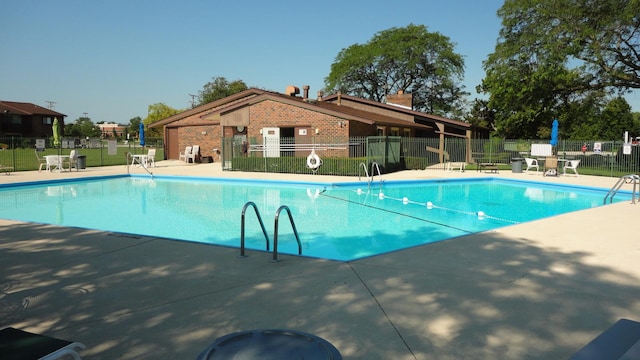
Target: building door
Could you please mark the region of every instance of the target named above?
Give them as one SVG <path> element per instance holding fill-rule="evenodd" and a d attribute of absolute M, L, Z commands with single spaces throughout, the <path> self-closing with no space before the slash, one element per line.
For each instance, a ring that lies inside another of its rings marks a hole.
<path fill-rule="evenodd" d="M 280 157 L 280 128 L 266 128 L 266 127 L 262 129 L 263 139 L 263 144 L 265 148 L 264 157 Z"/>
<path fill-rule="evenodd" d="M 179 155 L 181 151 L 179 148 L 178 133 L 178 128 L 167 128 L 167 140 L 165 146 L 165 159 L 179 159 Z"/>

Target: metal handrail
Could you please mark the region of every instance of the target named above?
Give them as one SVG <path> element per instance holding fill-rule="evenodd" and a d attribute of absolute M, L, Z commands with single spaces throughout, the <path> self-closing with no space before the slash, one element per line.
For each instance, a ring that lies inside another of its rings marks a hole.
<path fill-rule="evenodd" d="M 359 165 L 358 170 L 358 178 L 359 182 L 361 179 L 361 175 L 360 168 L 361 166 L 364 170 L 368 183 L 368 187 L 370 186 L 371 180 L 369 176 L 368 170 L 366 164 L 363 162 L 362 161 Z"/>
<path fill-rule="evenodd" d="M 382 177 L 378 162 L 373 162 L 371 165 L 372 170 L 371 173 L 371 181 L 373 181 L 375 174 L 374 170 L 377 169 L 378 175 L 380 179 L 380 192 L 382 192 Z"/>
<path fill-rule="evenodd" d="M 640 175 L 631 174 L 629 175 L 625 175 L 619 178 L 615 185 L 611 188 L 605 196 L 603 200 L 603 205 L 607 203 L 607 199 L 609 199 L 609 203 L 612 203 L 614 197 L 622 186 L 626 183 L 633 183 L 632 204 L 636 204 L 636 190 L 640 181 Z"/>
<path fill-rule="evenodd" d="M 240 253 L 239 257 L 247 257 L 245 254 L 245 214 L 248 207 L 251 206 L 255 211 L 255 213 L 259 222 L 266 241 L 266 251 L 269 251 L 269 242 L 268 235 L 256 204 L 250 201 L 246 203 L 243 207 L 241 215 L 241 236 L 240 249 Z"/>
<path fill-rule="evenodd" d="M 277 253 L 278 236 L 279 220 L 279 215 L 282 210 L 286 210 L 288 214 L 290 222 L 292 226 L 294 234 L 296 238 L 298 246 L 298 255 L 302 255 L 302 247 L 292 215 L 290 209 L 286 205 L 282 205 L 277 211 L 275 216 L 274 231 L 274 236 L 273 257 L 272 262 L 278 262 Z"/>
<path fill-rule="evenodd" d="M 127 151 L 125 154 L 126 159 L 126 163 L 127 173 L 130 174 L 130 165 L 132 165 L 136 162 L 136 158 L 131 153 Z M 144 168 L 147 173 L 153 178 L 153 174 L 150 172 L 145 164 L 139 161 L 138 160 L 138 164 L 143 168 Z M 131 159 L 131 163 L 129 163 L 129 159 Z"/>

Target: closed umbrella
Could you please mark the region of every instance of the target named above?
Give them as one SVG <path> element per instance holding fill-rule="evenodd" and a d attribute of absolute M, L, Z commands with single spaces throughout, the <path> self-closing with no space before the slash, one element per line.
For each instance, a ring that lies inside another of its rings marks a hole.
<path fill-rule="evenodd" d="M 58 119 L 55 117 L 52 125 L 53 137 L 53 143 L 54 147 L 58 148 L 61 145 L 60 140 L 60 127 Z"/>
<path fill-rule="evenodd" d="M 140 145 L 143 146 L 145 145 L 145 138 L 144 129 L 144 125 L 141 121 L 139 128 Z"/>
<path fill-rule="evenodd" d="M 554 119 L 553 123 L 552 124 L 551 137 L 550 144 L 555 147 L 558 143 L 558 131 L 559 124 L 557 119 Z"/>

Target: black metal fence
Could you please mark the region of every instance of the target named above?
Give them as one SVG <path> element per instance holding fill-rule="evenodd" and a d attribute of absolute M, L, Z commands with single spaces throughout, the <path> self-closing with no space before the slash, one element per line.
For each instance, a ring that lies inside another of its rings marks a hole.
<path fill-rule="evenodd" d="M 95 138 L 87 139 L 63 138 L 58 147 L 54 147 L 52 138 L 27 138 L 19 136 L 0 136 L 0 165 L 13 167 L 15 171 L 39 170 L 40 164 L 38 157 L 60 154 L 68 155 L 73 148 L 80 154 L 86 156 L 86 167 L 121 165 L 126 165 L 126 153 L 141 154 L 146 153 L 148 148 L 156 148 L 156 160 L 164 159 L 162 138 L 150 138 L 146 139 L 144 148 L 136 141 L 116 141 L 115 147 L 110 148 L 109 141 Z"/>
<path fill-rule="evenodd" d="M 375 137 L 334 138 L 315 136 L 308 145 L 296 143 L 294 138 L 280 138 L 271 143 L 262 141 L 244 145 L 234 138 L 223 139 L 222 164 L 224 170 L 293 173 L 313 173 L 339 175 L 357 175 L 362 173 L 363 165 L 370 171 L 372 163 L 376 162 L 384 173 L 407 169 L 445 168 L 447 162 L 467 162 L 467 169 L 474 169 L 479 162 L 496 163 L 501 169 L 509 169 L 516 159 L 531 157 L 532 144 L 548 144 L 548 141 L 515 139 L 491 139 L 473 140 L 468 144 L 465 139 L 446 138 L 441 145 L 439 138 Z M 125 153 L 143 154 L 151 147 L 156 148 L 156 160 L 164 159 L 162 138 L 148 138 L 144 148 L 136 141 L 117 141 L 114 152 L 107 140 L 64 138 L 59 147 L 53 147 L 52 139 L 28 138 L 17 136 L 0 136 L 0 165 L 13 167 L 17 171 L 36 170 L 40 167 L 35 151 L 37 144 L 44 144 L 44 151 L 38 153 L 39 156 L 58 154 L 68 154 L 73 148 L 86 157 L 86 166 L 125 165 Z M 623 175 L 640 173 L 640 144 L 625 144 L 621 141 L 579 141 L 561 140 L 552 150 L 558 157 L 571 160 L 581 160 L 578 168 L 579 174 L 619 177 Z M 306 160 L 312 150 L 322 159 L 322 166 L 312 170 Z"/>
<path fill-rule="evenodd" d="M 313 144 L 296 144 L 294 138 L 281 138 L 275 143 L 252 144 L 243 150 L 238 146 L 234 146 L 233 139 L 224 139 L 223 148 L 232 150 L 223 152 L 223 166 L 224 170 L 293 173 L 312 173 L 342 175 L 359 175 L 363 162 L 369 170 L 373 162 L 379 164 L 384 173 L 407 169 L 446 168 L 447 162 L 467 162 L 467 169 L 476 169 L 479 163 L 492 163 L 503 169 L 510 169 L 514 162 L 529 157 L 538 158 L 530 153 L 533 144 L 550 144 L 544 140 L 501 139 L 488 139 L 472 140 L 469 144 L 465 139 L 455 138 L 446 138 L 441 146 L 439 138 L 377 137 L 353 137 L 348 139 L 314 139 Z M 579 169 L 580 174 L 618 177 L 623 175 L 640 173 L 640 145 L 611 141 L 580 141 L 560 140 L 557 146 L 552 148 L 553 154 L 562 159 L 573 160 L 580 160 Z M 306 161 L 312 150 L 322 159 L 323 165 L 317 169 L 310 169 Z"/>

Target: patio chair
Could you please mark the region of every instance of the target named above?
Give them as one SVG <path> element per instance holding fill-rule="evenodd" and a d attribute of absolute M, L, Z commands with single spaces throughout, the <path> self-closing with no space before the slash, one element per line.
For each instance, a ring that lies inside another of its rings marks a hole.
<path fill-rule="evenodd" d="M 577 170 L 577 168 L 581 160 L 569 160 L 565 162 L 563 169 L 563 172 L 565 175 L 567 170 L 572 170 L 577 177 L 579 176 L 579 174 Z"/>
<path fill-rule="evenodd" d="M 461 172 L 463 172 L 465 171 L 466 163 L 464 162 L 448 162 L 447 165 L 447 170 L 450 171 L 457 169 Z"/>
<path fill-rule="evenodd" d="M 71 171 L 71 167 L 75 167 L 76 171 L 78 171 L 78 152 L 77 154 L 76 150 L 71 150 L 70 153 L 67 164 L 69 167 L 69 171 Z"/>
<path fill-rule="evenodd" d="M 10 327 L 0 330 L 0 354 L 9 355 L 9 358 L 22 359 L 40 359 L 51 360 L 72 358 L 70 359 L 81 360 L 78 351 L 85 348 L 84 344 L 32 333 Z"/>
<path fill-rule="evenodd" d="M 539 165 L 537 159 L 529 158 L 525 158 L 525 160 L 527 167 L 525 170 L 525 172 L 527 172 L 531 169 L 535 168 L 537 173 L 539 170 Z"/>
<path fill-rule="evenodd" d="M 185 149 L 185 151 L 180 153 L 179 156 L 179 160 L 181 160 L 187 162 L 188 162 L 188 155 L 189 157 L 192 151 L 192 147 L 191 146 L 187 146 Z"/>
<path fill-rule="evenodd" d="M 559 158 L 551 156 L 553 157 L 546 157 L 545 159 L 543 176 L 558 176 L 558 159 Z"/>
<path fill-rule="evenodd" d="M 199 145 L 194 145 L 190 154 L 188 154 L 186 158 L 187 158 L 186 162 L 188 163 L 190 159 L 192 163 L 194 163 L 199 162 L 200 154 L 200 149 Z"/>
<path fill-rule="evenodd" d="M 156 150 L 155 148 L 151 148 L 150 150 L 149 148 L 147 155 L 145 159 L 146 166 L 150 166 L 155 167 L 155 158 Z"/>
<path fill-rule="evenodd" d="M 39 163 L 39 170 L 37 171 L 41 172 L 44 165 L 46 168 L 47 163 L 46 158 L 42 157 L 39 156 L 38 151 L 36 148 L 35 153 L 36 157 Z"/>

